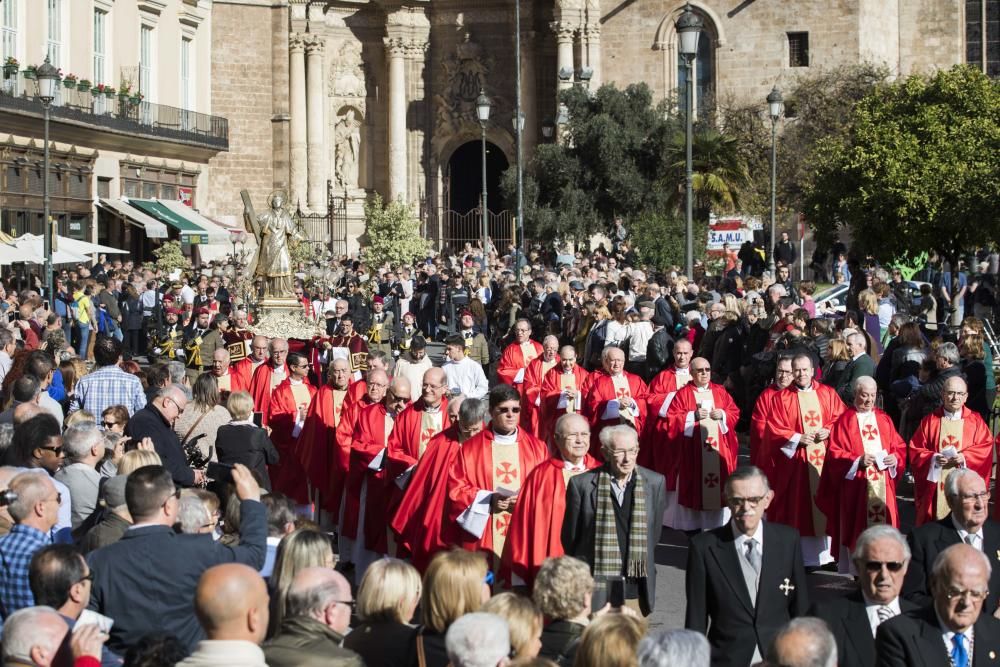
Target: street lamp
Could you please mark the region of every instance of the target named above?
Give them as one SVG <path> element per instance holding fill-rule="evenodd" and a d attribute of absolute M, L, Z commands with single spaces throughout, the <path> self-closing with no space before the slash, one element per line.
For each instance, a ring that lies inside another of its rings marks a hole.
<path fill-rule="evenodd" d="M 543 122 L 542 127 L 542 135 L 545 140 L 551 140 L 554 134 L 555 129 L 555 125 L 554 121 L 550 117 Z"/>
<path fill-rule="evenodd" d="M 693 63 L 697 53 L 699 39 L 703 23 L 702 19 L 692 9 L 688 2 L 675 25 L 679 38 L 679 51 L 685 61 L 686 73 L 685 113 L 686 119 L 686 186 L 685 269 L 688 277 L 693 277 L 693 162 L 692 155 L 693 131 Z"/>
<path fill-rule="evenodd" d="M 488 248 L 487 199 L 487 175 L 486 128 L 491 112 L 491 102 L 482 89 L 476 101 L 476 110 L 478 119 L 482 129 L 482 181 L 481 204 L 482 243 L 483 261 L 483 270 L 487 265 Z"/>
<path fill-rule="evenodd" d="M 769 260 L 769 271 L 773 277 L 775 273 L 775 263 L 774 256 L 776 216 L 776 130 L 777 122 L 782 115 L 784 110 L 783 97 L 778 87 L 774 86 L 772 90 L 767 96 L 766 100 L 769 107 L 769 114 L 772 126 L 771 167 L 771 198 L 770 221 L 770 246 L 768 250 Z"/>
<path fill-rule="evenodd" d="M 38 99 L 42 103 L 44 116 L 43 181 L 43 247 L 45 258 L 44 264 L 46 296 L 50 301 L 54 298 L 52 252 L 53 254 L 53 232 L 50 222 L 50 203 L 49 180 L 50 161 L 49 140 L 49 116 L 50 106 L 56 95 L 56 85 L 60 78 L 59 70 L 51 64 L 48 54 L 43 64 L 37 68 L 36 74 L 38 89 Z"/>

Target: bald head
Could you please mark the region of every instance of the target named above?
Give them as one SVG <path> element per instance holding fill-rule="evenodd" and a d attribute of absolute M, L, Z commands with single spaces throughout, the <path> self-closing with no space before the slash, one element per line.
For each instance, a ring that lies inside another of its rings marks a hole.
<path fill-rule="evenodd" d="M 445 373 L 443 369 L 438 367 L 434 367 L 427 370 L 424 374 L 422 381 L 422 390 L 421 397 L 427 406 L 433 407 L 437 407 L 441 402 L 447 390 Z"/>
<path fill-rule="evenodd" d="M 946 380 L 942 389 L 942 404 L 945 410 L 951 413 L 955 413 L 961 411 L 966 402 L 968 395 L 967 385 L 964 379 L 954 375 Z"/>
<path fill-rule="evenodd" d="M 251 348 L 251 354 L 254 360 L 260 362 L 267 359 L 269 347 L 269 341 L 267 337 L 262 335 L 257 335 L 252 339 Z"/>
<path fill-rule="evenodd" d="M 246 565 L 231 563 L 211 567 L 203 573 L 196 589 L 195 598 L 196 615 L 210 640 L 242 640 L 259 644 L 265 636 L 269 617 L 267 586 L 258 572 Z"/>
<path fill-rule="evenodd" d="M 310 567 L 299 571 L 294 577 L 288 592 L 287 611 L 289 617 L 298 616 L 305 616 L 321 622 L 340 634 L 344 634 L 349 627 L 352 597 L 349 582 L 338 572 L 330 568 Z"/>
<path fill-rule="evenodd" d="M 331 381 L 335 389 L 341 390 L 346 389 L 350 381 L 350 367 L 348 361 L 343 358 L 336 358 L 331 362 L 328 373 Z"/>
<path fill-rule="evenodd" d="M 17 426 L 40 414 L 46 413 L 45 409 L 41 407 L 38 403 L 33 401 L 19 404 L 14 410 L 13 415 L 13 424 Z"/>
<path fill-rule="evenodd" d="M 461 405 L 466 399 L 465 394 L 457 394 L 459 395 L 451 397 L 448 403 L 448 413 L 449 419 L 452 423 L 456 423 L 459 419 L 459 413 Z"/>

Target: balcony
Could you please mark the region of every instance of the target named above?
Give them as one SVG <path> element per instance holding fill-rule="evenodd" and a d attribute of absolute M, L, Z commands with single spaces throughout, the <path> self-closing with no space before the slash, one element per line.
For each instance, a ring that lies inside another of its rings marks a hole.
<path fill-rule="evenodd" d="M 128 150 L 144 149 L 167 156 L 193 157 L 191 149 L 205 160 L 221 151 L 228 151 L 228 120 L 224 118 L 117 95 L 109 97 L 105 93 L 60 85 L 50 108 L 52 140 L 79 143 L 94 143 L 95 147 L 119 150 L 126 146 Z M 37 81 L 24 77 L 24 72 L 18 72 L 0 81 L 0 112 L 20 117 L 26 122 L 17 124 L 10 115 L 10 130 L 34 133 L 35 123 L 44 115 L 42 106 L 37 97 Z M 80 135 L 80 127 L 99 131 L 90 137 Z"/>

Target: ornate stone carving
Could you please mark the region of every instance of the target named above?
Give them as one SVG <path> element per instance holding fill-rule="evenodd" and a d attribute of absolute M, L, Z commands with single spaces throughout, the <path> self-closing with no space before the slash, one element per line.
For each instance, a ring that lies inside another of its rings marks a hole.
<path fill-rule="evenodd" d="M 340 98 L 357 98 L 363 101 L 367 97 L 366 72 L 362 57 L 362 48 L 360 43 L 349 38 L 343 42 L 332 60 L 329 76 L 328 89 L 332 96 Z"/>
<path fill-rule="evenodd" d="M 325 39 L 320 35 L 310 33 L 306 33 L 301 35 L 305 47 L 306 53 L 310 55 L 315 54 L 323 54 L 325 47 Z"/>
<path fill-rule="evenodd" d="M 583 30 L 584 34 L 588 40 L 592 41 L 596 41 L 600 39 L 601 31 L 601 27 L 599 23 L 590 23 L 585 26 Z"/>
<path fill-rule="evenodd" d="M 458 45 L 454 53 L 442 61 L 446 76 L 446 87 L 444 93 L 435 96 L 436 110 L 436 134 L 440 136 L 454 134 L 466 123 L 472 123 L 475 116 L 475 101 L 482 89 L 486 88 L 488 76 L 493 67 L 493 58 L 484 52 L 482 46 L 472 40 L 470 35 L 466 32 L 463 42 Z"/>
<path fill-rule="evenodd" d="M 550 23 L 550 27 L 556 36 L 558 42 L 568 42 L 573 43 L 577 28 L 566 22 L 560 22 L 558 21 Z"/>
<path fill-rule="evenodd" d="M 335 176 L 338 187 L 345 189 L 355 189 L 358 185 L 358 171 L 361 154 L 361 126 L 362 122 L 354 108 L 348 107 L 344 113 L 339 117 L 334 129 L 334 143 L 336 152 L 335 163 Z"/>
<path fill-rule="evenodd" d="M 385 37 L 383 41 L 387 54 L 390 58 L 397 57 L 405 57 L 408 46 L 407 41 L 401 37 Z"/>
<path fill-rule="evenodd" d="M 289 33 L 289 52 L 304 52 L 305 46 L 304 35 L 300 33 Z"/>

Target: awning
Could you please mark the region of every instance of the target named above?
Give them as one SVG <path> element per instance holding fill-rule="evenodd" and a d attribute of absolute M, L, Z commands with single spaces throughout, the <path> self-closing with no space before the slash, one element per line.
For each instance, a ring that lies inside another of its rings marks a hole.
<path fill-rule="evenodd" d="M 98 202 L 100 206 L 114 213 L 123 217 L 132 224 L 143 229 L 148 238 L 168 238 L 167 230 L 165 224 L 136 208 L 132 207 L 120 200 L 101 198 Z"/>
<path fill-rule="evenodd" d="M 209 233 L 198 225 L 168 208 L 161 202 L 157 200 L 134 199 L 130 197 L 128 204 L 142 211 L 179 231 L 182 243 L 198 245 L 209 243 Z"/>
<path fill-rule="evenodd" d="M 202 215 L 197 211 L 183 203 L 179 201 L 159 200 L 155 200 L 160 204 L 197 225 L 207 232 L 209 238 L 208 243 L 217 243 L 228 244 L 232 243 L 230 235 L 230 228 L 220 224 Z"/>

